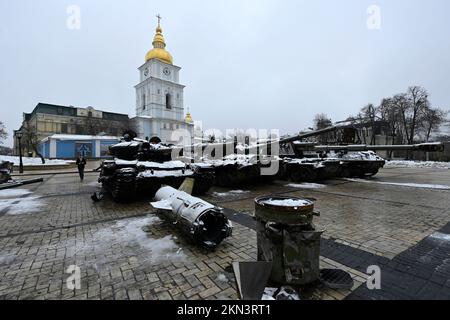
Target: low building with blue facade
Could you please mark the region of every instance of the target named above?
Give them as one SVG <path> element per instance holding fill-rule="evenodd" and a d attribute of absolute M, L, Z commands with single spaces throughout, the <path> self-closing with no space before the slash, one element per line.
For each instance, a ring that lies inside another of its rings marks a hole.
<path fill-rule="evenodd" d="M 98 159 L 110 157 L 109 152 L 109 146 L 116 144 L 121 141 L 119 137 L 111 136 L 100 136 L 78 135 L 73 135 L 55 134 L 45 138 L 39 143 L 39 150 L 44 157 L 50 159 L 75 159 L 80 155 L 90 159 Z"/>

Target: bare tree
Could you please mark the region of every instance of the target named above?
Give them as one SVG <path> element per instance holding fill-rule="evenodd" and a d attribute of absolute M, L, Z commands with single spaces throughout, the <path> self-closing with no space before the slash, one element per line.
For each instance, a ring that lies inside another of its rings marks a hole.
<path fill-rule="evenodd" d="M 408 139 L 406 138 L 409 136 L 408 121 L 408 113 L 409 107 L 408 100 L 406 94 L 403 93 L 395 95 L 391 100 L 394 112 L 398 112 L 398 114 L 400 125 L 401 131 L 398 133 L 401 133 L 399 137 L 401 138 L 401 143 L 405 143 Z"/>
<path fill-rule="evenodd" d="M 4 124 L 0 120 L 0 143 L 8 137 L 8 135 Z"/>
<path fill-rule="evenodd" d="M 426 109 L 431 107 L 428 98 L 428 92 L 423 88 L 418 86 L 414 86 L 409 88 L 406 94 L 408 105 L 407 111 L 409 112 L 409 116 L 406 120 L 410 123 L 404 125 L 409 127 L 409 132 L 408 143 L 411 144 L 413 143 L 419 123 L 421 115 L 424 114 Z"/>
<path fill-rule="evenodd" d="M 314 119 L 314 128 L 315 130 L 319 130 L 324 129 L 329 127 L 333 125 L 331 118 L 329 118 L 326 114 L 322 113 L 316 115 Z M 319 135 L 316 139 L 321 143 L 327 144 L 332 137 L 330 136 L 334 133 L 326 133 Z"/>
<path fill-rule="evenodd" d="M 367 123 L 370 130 L 370 139 L 369 144 L 375 144 L 375 136 L 376 130 L 375 126 L 378 119 L 377 113 L 378 109 L 372 104 L 370 103 L 362 108 L 359 114 L 358 113 L 358 117 L 367 127 Z"/>
<path fill-rule="evenodd" d="M 5 155 L 10 156 L 8 155 L 13 155 L 13 149 L 5 146 L 0 146 L 0 155 Z"/>
<path fill-rule="evenodd" d="M 381 102 L 380 106 L 378 107 L 378 111 L 381 120 L 385 123 L 387 127 L 386 138 L 386 144 L 389 144 L 388 138 L 392 136 L 392 143 L 394 144 L 403 142 L 402 131 L 402 127 L 401 117 L 399 111 L 398 105 L 396 102 L 394 97 L 390 98 L 384 98 Z"/>
<path fill-rule="evenodd" d="M 332 126 L 332 120 L 326 114 L 322 113 L 318 114 L 316 114 L 314 120 L 314 129 L 317 130 L 323 129 L 328 127 Z"/>
<path fill-rule="evenodd" d="M 41 153 L 39 151 L 39 147 L 40 141 L 38 136 L 36 132 L 36 129 L 27 122 L 24 128 L 23 129 L 23 138 L 25 145 L 26 146 L 28 150 L 32 150 L 41 158 L 42 164 L 45 164 L 45 159 Z"/>
<path fill-rule="evenodd" d="M 428 93 L 423 87 L 417 86 L 408 87 L 407 93 L 400 93 L 393 96 L 383 99 L 378 107 L 369 104 L 361 109 L 357 116 L 349 118 L 361 127 L 372 129 L 372 135 L 370 139 L 371 145 L 374 141 L 375 137 L 375 125 L 385 129 L 386 135 L 386 144 L 388 144 L 389 137 L 392 137 L 392 144 L 413 144 L 416 140 L 425 141 L 429 141 L 431 134 L 441 126 L 445 121 L 447 113 L 440 109 L 431 107 Z M 367 143 L 365 135 L 363 135 L 364 143 Z"/>
<path fill-rule="evenodd" d="M 440 126 L 445 122 L 448 112 L 438 108 L 433 108 L 429 107 L 431 108 L 426 108 L 420 118 L 420 128 L 424 131 L 425 135 L 425 142 L 429 142 L 431 135 L 434 131 L 438 130 Z"/>

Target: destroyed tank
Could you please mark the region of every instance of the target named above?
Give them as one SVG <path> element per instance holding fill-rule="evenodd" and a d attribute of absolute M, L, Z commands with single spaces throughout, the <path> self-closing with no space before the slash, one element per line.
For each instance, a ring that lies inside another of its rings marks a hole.
<path fill-rule="evenodd" d="M 215 176 L 215 181 L 214 185 L 222 187 L 236 187 L 245 185 L 270 182 L 271 180 L 275 179 L 276 175 L 265 175 L 261 173 L 264 168 L 270 166 L 270 162 L 276 161 L 278 162 L 281 160 L 267 159 L 263 160 L 256 155 L 231 154 L 226 156 L 221 160 L 215 160 L 203 159 L 202 161 L 214 168 Z"/>
<path fill-rule="evenodd" d="M 355 140 L 351 137 L 356 135 L 356 129 L 351 125 L 339 125 L 303 134 L 280 141 L 285 150 L 290 150 L 290 154 L 285 155 L 286 163 L 298 161 L 293 159 L 302 159 L 303 162 L 318 162 L 324 164 L 331 161 L 339 166 L 333 166 L 335 170 L 326 170 L 328 178 L 333 177 L 367 177 L 376 175 L 381 168 L 385 165 L 386 161 L 374 151 L 410 151 L 439 152 L 443 151 L 444 145 L 441 143 L 427 143 L 411 145 L 377 145 L 351 144 Z M 314 137 L 326 133 L 331 132 L 341 130 L 345 131 L 342 135 L 344 138 L 339 145 L 323 145 L 313 142 L 302 142 L 302 140 L 310 137 Z M 320 173 L 317 177 L 321 178 Z"/>
<path fill-rule="evenodd" d="M 214 185 L 221 187 L 238 187 L 244 185 L 263 183 L 268 183 L 274 179 L 279 175 L 272 175 L 264 174 L 265 170 L 274 165 L 276 161 L 279 168 L 280 157 L 267 155 L 267 153 L 261 154 L 260 149 L 267 146 L 260 146 L 250 147 L 247 145 L 238 144 L 237 139 L 233 142 L 223 143 L 212 143 L 200 144 L 192 147 L 190 156 L 194 159 L 198 158 L 198 162 L 213 168 L 215 177 Z M 201 152 L 201 157 L 196 157 L 195 154 Z M 217 154 L 221 152 L 220 156 Z"/>
<path fill-rule="evenodd" d="M 200 195 L 208 191 L 214 182 L 214 168 L 205 164 L 187 164 L 181 161 L 170 161 L 173 148 L 169 146 L 159 143 L 150 143 L 149 141 L 132 138 L 126 135 L 121 143 L 114 145 L 109 148 L 110 154 L 116 159 L 103 161 L 101 168 L 99 180 L 105 190 L 109 192 L 115 201 L 126 201 L 131 200 L 138 196 L 153 197 L 158 189 L 163 185 L 178 188 L 187 177 L 193 178 L 196 182 L 193 191 L 193 195 Z"/>
<path fill-rule="evenodd" d="M 426 152 L 443 151 L 443 143 L 431 143 L 412 145 L 365 145 L 349 144 L 353 139 L 344 139 L 337 145 L 321 145 L 316 142 L 302 141 L 325 133 L 346 129 L 344 136 L 349 136 L 356 131 L 351 125 L 339 125 L 320 130 L 312 131 L 292 137 L 264 142 L 249 146 L 247 142 L 240 146 L 237 141 L 226 143 L 209 143 L 190 146 L 186 148 L 164 145 L 157 141 L 150 142 L 143 140 L 127 138 L 122 142 L 110 148 L 110 153 L 117 159 L 110 161 L 104 161 L 99 181 L 113 196 L 116 200 L 132 199 L 135 195 L 142 194 L 153 196 L 162 185 L 168 185 L 177 188 L 187 176 L 196 179 L 193 195 L 198 195 L 207 192 L 212 185 L 223 187 L 238 187 L 244 185 L 269 182 L 276 179 L 298 182 L 311 182 L 341 177 L 365 177 L 375 175 L 385 164 L 385 160 L 376 154 L 376 150 L 420 150 Z M 263 170 L 269 167 L 277 167 L 278 171 L 263 175 Z M 273 148 L 279 148 L 279 153 L 272 154 Z M 221 151 L 221 157 L 216 157 L 216 151 Z M 172 160 L 172 155 L 176 155 L 180 160 Z M 201 158 L 196 155 L 200 150 Z"/>
<path fill-rule="evenodd" d="M 13 163 L 12 163 L 8 161 L 1 161 L 0 164 L 0 184 L 8 182 L 11 178 L 11 174 L 13 171 Z"/>

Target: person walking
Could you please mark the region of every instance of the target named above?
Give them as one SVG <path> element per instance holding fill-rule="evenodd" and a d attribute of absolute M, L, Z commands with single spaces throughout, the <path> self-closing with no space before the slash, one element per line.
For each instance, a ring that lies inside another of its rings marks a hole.
<path fill-rule="evenodd" d="M 83 181 L 84 179 L 84 171 L 86 163 L 86 159 L 82 156 L 78 156 L 78 157 L 76 161 L 76 165 L 77 165 L 80 178 L 80 181 Z"/>

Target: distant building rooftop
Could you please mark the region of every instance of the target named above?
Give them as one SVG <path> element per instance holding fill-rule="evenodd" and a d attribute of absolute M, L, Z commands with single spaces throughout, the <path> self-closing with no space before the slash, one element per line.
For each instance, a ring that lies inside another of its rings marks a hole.
<path fill-rule="evenodd" d="M 90 107 L 83 108 L 83 107 L 66 106 L 44 103 L 38 103 L 37 105 L 31 113 L 24 113 L 24 120 L 29 120 L 35 114 L 40 113 L 57 115 L 78 117 L 77 109 L 90 109 L 98 111 L 101 111 L 103 115 L 103 119 L 122 121 L 124 120 L 128 120 L 129 118 L 127 114 L 123 114 L 104 111 Z"/>
<path fill-rule="evenodd" d="M 41 143 L 48 141 L 49 139 L 64 140 L 76 140 L 80 141 L 91 140 L 119 140 L 122 138 L 115 136 L 103 136 L 99 135 L 95 136 L 91 135 L 77 135 L 59 134 L 55 134 L 41 140 Z"/>

